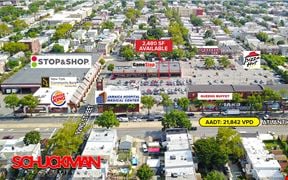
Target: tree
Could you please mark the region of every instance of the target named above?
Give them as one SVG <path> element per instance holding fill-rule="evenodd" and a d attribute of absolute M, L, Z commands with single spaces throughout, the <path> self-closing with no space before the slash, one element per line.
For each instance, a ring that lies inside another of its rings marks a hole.
<path fill-rule="evenodd" d="M 285 44 L 285 41 L 283 40 L 279 40 L 277 43 L 277 45 L 281 45 Z"/>
<path fill-rule="evenodd" d="M 280 101 L 281 99 L 281 95 L 279 94 L 280 93 L 269 88 L 265 88 L 262 92 L 261 96 L 262 98 L 262 102 L 263 100 L 266 106 L 266 113 L 268 110 L 268 104 L 266 103 L 270 102 L 274 103 L 276 101 Z"/>
<path fill-rule="evenodd" d="M 230 30 L 226 27 L 224 27 L 223 30 L 226 34 L 231 34 Z"/>
<path fill-rule="evenodd" d="M 31 115 L 32 117 L 32 112 L 38 105 L 40 101 L 38 98 L 39 97 L 35 97 L 31 94 L 24 96 L 21 100 L 20 98 L 19 104 L 23 104 L 21 105 L 26 106 L 29 108 Z"/>
<path fill-rule="evenodd" d="M 141 25 L 140 23 L 138 27 L 141 31 L 142 30 L 146 29 L 146 24 L 144 23 L 141 23 Z"/>
<path fill-rule="evenodd" d="M 214 101 L 216 102 L 217 110 L 218 108 L 220 115 L 221 113 L 221 109 L 222 111 L 221 106 L 223 105 L 224 101 L 222 100 L 218 100 Z"/>
<path fill-rule="evenodd" d="M 8 35 L 10 32 L 11 34 L 11 31 L 8 26 L 4 23 L 0 23 L 0 37 L 2 37 Z"/>
<path fill-rule="evenodd" d="M 209 40 L 205 42 L 205 45 L 208 46 L 213 46 L 217 45 L 217 42 L 213 40 Z"/>
<path fill-rule="evenodd" d="M 243 100 L 242 96 L 240 95 L 242 94 L 237 93 L 233 93 L 232 100 L 233 103 L 241 103 Z"/>
<path fill-rule="evenodd" d="M 285 27 L 285 23 L 283 19 L 281 19 L 279 25 L 283 27 L 284 25 Z"/>
<path fill-rule="evenodd" d="M 15 107 L 18 107 L 19 103 L 19 97 L 18 99 L 17 95 L 13 94 L 9 95 L 7 95 L 4 99 L 4 103 L 5 103 L 7 108 L 11 108 L 13 109 L 13 113 L 15 116 Z"/>
<path fill-rule="evenodd" d="M 85 49 L 79 47 L 73 52 L 78 53 L 85 53 L 86 52 Z"/>
<path fill-rule="evenodd" d="M 267 42 L 268 40 L 268 34 L 264 32 L 260 32 L 256 34 L 257 39 L 258 39 L 263 42 Z"/>
<path fill-rule="evenodd" d="M 65 23 L 61 24 L 57 27 L 52 39 L 54 40 L 63 39 L 67 38 L 69 34 L 68 31 L 69 33 L 72 29 L 74 27 L 70 24 L 68 23 Z"/>
<path fill-rule="evenodd" d="M 6 42 L 2 48 L 2 50 L 8 52 L 12 55 L 13 54 L 15 54 L 21 51 L 27 51 L 29 48 L 27 44 L 16 42 L 7 42 L 7 44 Z"/>
<path fill-rule="evenodd" d="M 134 50 L 132 46 L 130 45 L 125 45 L 127 46 L 123 46 L 120 50 L 120 55 L 126 59 L 127 60 L 132 60 L 134 56 L 135 52 L 134 54 Z"/>
<path fill-rule="evenodd" d="M 139 0 L 135 1 L 135 6 L 138 10 L 142 10 L 145 4 L 145 1 L 143 0 Z"/>
<path fill-rule="evenodd" d="M 121 0 L 121 4 L 122 8 L 125 8 L 127 4 L 126 0 Z"/>
<path fill-rule="evenodd" d="M 107 67 L 108 72 L 109 71 L 113 71 L 115 67 L 115 65 L 113 64 L 109 64 Z"/>
<path fill-rule="evenodd" d="M 109 111 L 105 111 L 96 119 L 94 123 L 98 125 L 98 126 L 105 127 L 108 129 L 115 126 L 116 127 L 118 127 L 120 124 L 115 114 L 116 113 L 112 113 L 114 112 L 110 110 Z"/>
<path fill-rule="evenodd" d="M 144 180 L 150 180 L 154 174 L 153 170 L 146 164 L 142 164 L 144 165 L 140 165 L 142 166 L 138 169 L 136 174 L 139 179 Z"/>
<path fill-rule="evenodd" d="M 203 179 L 205 180 L 226 180 L 226 176 L 221 172 L 217 171 L 214 170 L 214 171 L 209 172 L 206 177 L 206 178 Z"/>
<path fill-rule="evenodd" d="M 211 21 L 217 26 L 221 26 L 223 23 L 220 19 L 216 18 Z"/>
<path fill-rule="evenodd" d="M 86 30 L 88 30 L 93 26 L 92 22 L 88 22 L 90 21 L 83 23 L 82 28 Z"/>
<path fill-rule="evenodd" d="M 253 94 L 247 97 L 247 101 L 250 106 L 250 112 L 251 114 L 253 110 L 262 110 L 263 105 L 263 101 L 260 95 L 257 95 Z"/>
<path fill-rule="evenodd" d="M 6 68 L 7 67 L 11 70 L 12 70 L 16 67 L 19 66 L 19 62 L 21 61 L 17 60 L 12 60 L 14 61 L 9 60 L 6 64 Z"/>
<path fill-rule="evenodd" d="M 219 63 L 221 65 L 225 68 L 229 67 L 231 64 L 231 63 L 227 57 L 225 56 L 224 56 L 220 58 Z"/>
<path fill-rule="evenodd" d="M 84 136 L 87 131 L 92 127 L 91 125 L 87 125 L 85 126 L 80 134 L 75 134 L 75 133 L 78 128 L 81 121 L 80 119 L 74 120 L 76 119 L 69 119 L 63 123 L 63 127 L 58 130 L 53 136 L 52 138 L 48 140 L 48 144 L 49 148 L 47 149 L 51 149 L 53 155 L 63 156 L 66 155 L 71 155 L 79 150 L 80 145 L 83 143 Z"/>
<path fill-rule="evenodd" d="M 280 88 L 279 93 L 281 96 L 281 100 L 282 112 L 284 115 L 285 111 L 285 106 L 286 108 L 285 104 L 285 100 L 283 100 L 288 98 L 288 90 L 286 89 L 281 89 Z"/>
<path fill-rule="evenodd" d="M 221 148 L 225 150 L 225 152 L 229 155 L 233 155 L 234 159 L 238 159 L 242 157 L 244 155 L 244 151 L 242 147 L 241 146 L 241 141 L 240 136 L 237 131 L 234 130 L 230 128 L 224 127 L 220 127 L 219 126 L 218 131 L 216 138 L 217 142 L 220 146 Z"/>
<path fill-rule="evenodd" d="M 20 20 L 18 19 L 16 20 L 12 23 L 15 33 L 16 32 L 17 32 L 21 31 L 29 26 L 28 25 L 24 20 Z"/>
<path fill-rule="evenodd" d="M 102 23 L 101 26 L 102 31 L 104 29 L 108 29 L 113 30 L 115 28 L 115 24 L 111 21 L 106 21 Z"/>
<path fill-rule="evenodd" d="M 205 57 L 204 66 L 208 69 L 212 67 L 215 66 L 215 62 L 214 61 L 211 57 L 207 57 L 206 59 Z"/>
<path fill-rule="evenodd" d="M 105 59 L 101 58 L 99 61 L 99 63 L 103 66 L 105 63 Z"/>
<path fill-rule="evenodd" d="M 195 155 L 196 153 L 198 158 L 199 164 L 199 166 L 204 167 L 202 168 L 210 170 L 213 169 L 218 169 L 228 162 L 228 155 L 223 149 L 222 150 L 214 137 L 209 137 L 209 138 L 197 140 L 194 144 L 195 150 Z"/>
<path fill-rule="evenodd" d="M 164 129 L 169 128 L 185 128 L 190 129 L 192 125 L 190 121 L 190 120 L 185 112 L 177 110 L 173 110 L 170 112 L 165 114 L 164 117 L 164 118 L 161 123 Z"/>
<path fill-rule="evenodd" d="M 202 19 L 194 15 L 191 15 L 190 18 L 191 25 L 192 24 L 195 26 L 202 26 L 203 24 L 203 23 Z"/>
<path fill-rule="evenodd" d="M 188 108 L 190 104 L 190 100 L 186 97 L 182 97 L 178 99 L 178 104 L 182 109 L 183 111 L 187 111 Z"/>
<path fill-rule="evenodd" d="M 195 100 L 194 103 L 196 106 L 196 107 L 200 107 L 202 112 L 203 114 L 204 112 L 204 107 L 208 104 L 207 101 L 201 100 Z"/>
<path fill-rule="evenodd" d="M 155 104 L 155 99 L 151 96 L 142 96 L 141 98 L 141 102 L 143 105 L 145 109 L 146 107 L 148 111 L 148 115 L 150 115 L 150 110 Z"/>
<path fill-rule="evenodd" d="M 173 101 L 171 100 L 169 95 L 164 93 L 161 93 L 162 100 L 161 103 L 162 104 L 164 108 L 166 113 L 167 113 L 168 110 L 168 106 L 169 107 L 173 105 Z"/>
<path fill-rule="evenodd" d="M 164 36 L 164 32 L 163 29 L 159 28 L 150 28 L 147 30 L 146 37 L 144 34 L 144 39 L 159 39 L 163 37 Z"/>
<path fill-rule="evenodd" d="M 180 24 L 176 22 L 171 22 L 173 23 L 170 23 L 168 30 L 169 34 L 172 36 L 173 44 L 177 45 L 181 45 L 185 43 L 184 42 L 183 36 L 181 30 L 181 26 Z"/>
<path fill-rule="evenodd" d="M 34 144 L 35 144 L 39 143 L 41 139 L 40 132 L 38 131 L 31 131 L 27 133 L 26 133 L 24 138 L 23 141 L 25 145 Z"/>
<path fill-rule="evenodd" d="M 56 53 L 64 53 L 65 51 L 64 52 L 64 47 L 58 44 L 54 44 L 52 48 L 51 52 Z"/>
<path fill-rule="evenodd" d="M 20 33 L 17 33 L 17 34 L 9 37 L 9 40 L 12 41 L 16 42 L 22 39 L 23 39 L 24 36 Z"/>
<path fill-rule="evenodd" d="M 126 11 L 125 16 L 128 18 L 126 19 L 130 19 L 132 23 L 135 23 L 136 21 L 136 17 L 137 19 L 140 15 L 142 13 L 138 10 L 132 8 L 128 8 Z"/>
<path fill-rule="evenodd" d="M 213 34 L 213 31 L 209 29 L 205 31 L 204 38 L 211 38 Z"/>

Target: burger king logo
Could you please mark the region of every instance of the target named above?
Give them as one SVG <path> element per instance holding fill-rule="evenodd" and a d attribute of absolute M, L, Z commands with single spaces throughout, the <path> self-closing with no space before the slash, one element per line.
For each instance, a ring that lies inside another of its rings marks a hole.
<path fill-rule="evenodd" d="M 53 92 L 51 96 L 51 101 L 53 104 L 53 105 L 57 106 L 61 106 L 65 104 L 66 102 L 65 95 L 62 91 L 56 90 L 58 91 Z"/>

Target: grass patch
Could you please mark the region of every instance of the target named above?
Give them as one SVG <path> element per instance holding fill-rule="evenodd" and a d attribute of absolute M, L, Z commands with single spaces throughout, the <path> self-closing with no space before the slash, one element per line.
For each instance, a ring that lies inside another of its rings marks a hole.
<path fill-rule="evenodd" d="M 270 151 L 276 149 L 280 149 L 284 152 L 282 153 L 285 154 L 288 158 L 288 143 L 286 141 L 282 141 L 278 139 L 279 140 L 263 141 L 267 149 L 268 150 Z"/>
<path fill-rule="evenodd" d="M 129 152 L 120 152 L 118 155 L 118 161 L 128 161 L 131 157 L 131 153 Z"/>

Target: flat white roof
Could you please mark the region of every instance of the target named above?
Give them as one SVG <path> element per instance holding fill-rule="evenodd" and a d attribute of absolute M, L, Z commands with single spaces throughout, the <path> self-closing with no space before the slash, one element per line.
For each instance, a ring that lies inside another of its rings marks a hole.
<path fill-rule="evenodd" d="M 279 171 L 280 174 L 280 169 L 281 167 L 277 160 L 272 159 L 275 157 L 271 154 L 269 154 L 269 151 L 265 149 L 265 145 L 259 137 L 253 137 L 249 138 L 242 138 L 242 142 L 244 149 L 245 149 L 248 162 L 252 164 L 253 170 L 256 172 L 257 176 L 262 175 L 257 173 L 261 172 L 263 175 L 266 170 L 268 175 L 269 173 L 267 172 L 276 171 L 274 172 Z M 275 176 L 271 173 L 269 177 L 273 178 Z"/>
<path fill-rule="evenodd" d="M 185 133 L 181 133 L 183 134 L 167 134 L 166 136 L 166 140 L 168 144 L 167 143 L 167 148 L 169 151 L 178 150 L 182 150 L 189 149 L 190 144 L 189 143 L 188 135 Z"/>
<path fill-rule="evenodd" d="M 39 97 L 40 101 L 40 104 L 51 104 L 51 97 L 52 93 L 56 90 L 59 90 L 65 93 L 66 102 L 69 102 L 77 88 L 69 87 L 70 88 L 60 87 L 58 88 L 40 88 L 32 95 Z"/>
<path fill-rule="evenodd" d="M 114 129 L 106 130 L 108 129 L 93 129 L 90 134 L 84 149 L 82 153 L 82 155 L 87 155 L 98 156 L 96 155 L 105 156 L 110 156 L 112 153 L 116 143 L 117 139 L 117 131 Z"/>
<path fill-rule="evenodd" d="M 165 160 L 165 168 L 189 167 L 194 167 L 193 158 L 192 159 L 192 154 L 191 150 L 184 150 L 180 151 L 169 151 L 165 152 L 164 158 Z"/>
<path fill-rule="evenodd" d="M 149 167 L 153 168 L 157 168 L 160 167 L 160 159 L 147 159 L 146 163 Z"/>

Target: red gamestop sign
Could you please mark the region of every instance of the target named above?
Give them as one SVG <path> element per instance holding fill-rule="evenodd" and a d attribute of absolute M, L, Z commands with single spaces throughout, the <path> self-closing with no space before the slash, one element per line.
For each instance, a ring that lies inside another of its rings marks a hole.
<path fill-rule="evenodd" d="M 101 167 L 101 157 L 97 155 L 97 159 L 92 156 L 77 156 L 77 157 L 73 159 L 72 156 L 45 156 L 45 163 L 43 163 L 43 160 L 41 156 L 37 156 L 37 160 L 34 160 L 33 156 L 14 156 L 12 159 L 12 163 L 13 163 L 12 167 L 15 169 L 23 168 L 24 169 L 30 169 L 34 167 L 34 165 L 41 169 L 45 168 L 58 169 L 63 168 L 67 169 L 71 168 L 75 169 L 78 168 L 80 169 L 84 167 L 88 168 L 92 168 L 92 164 L 95 168 L 100 169 Z"/>
<path fill-rule="evenodd" d="M 172 40 L 136 40 L 135 43 L 135 48 L 137 52 L 169 52 L 173 51 L 173 44 Z"/>

